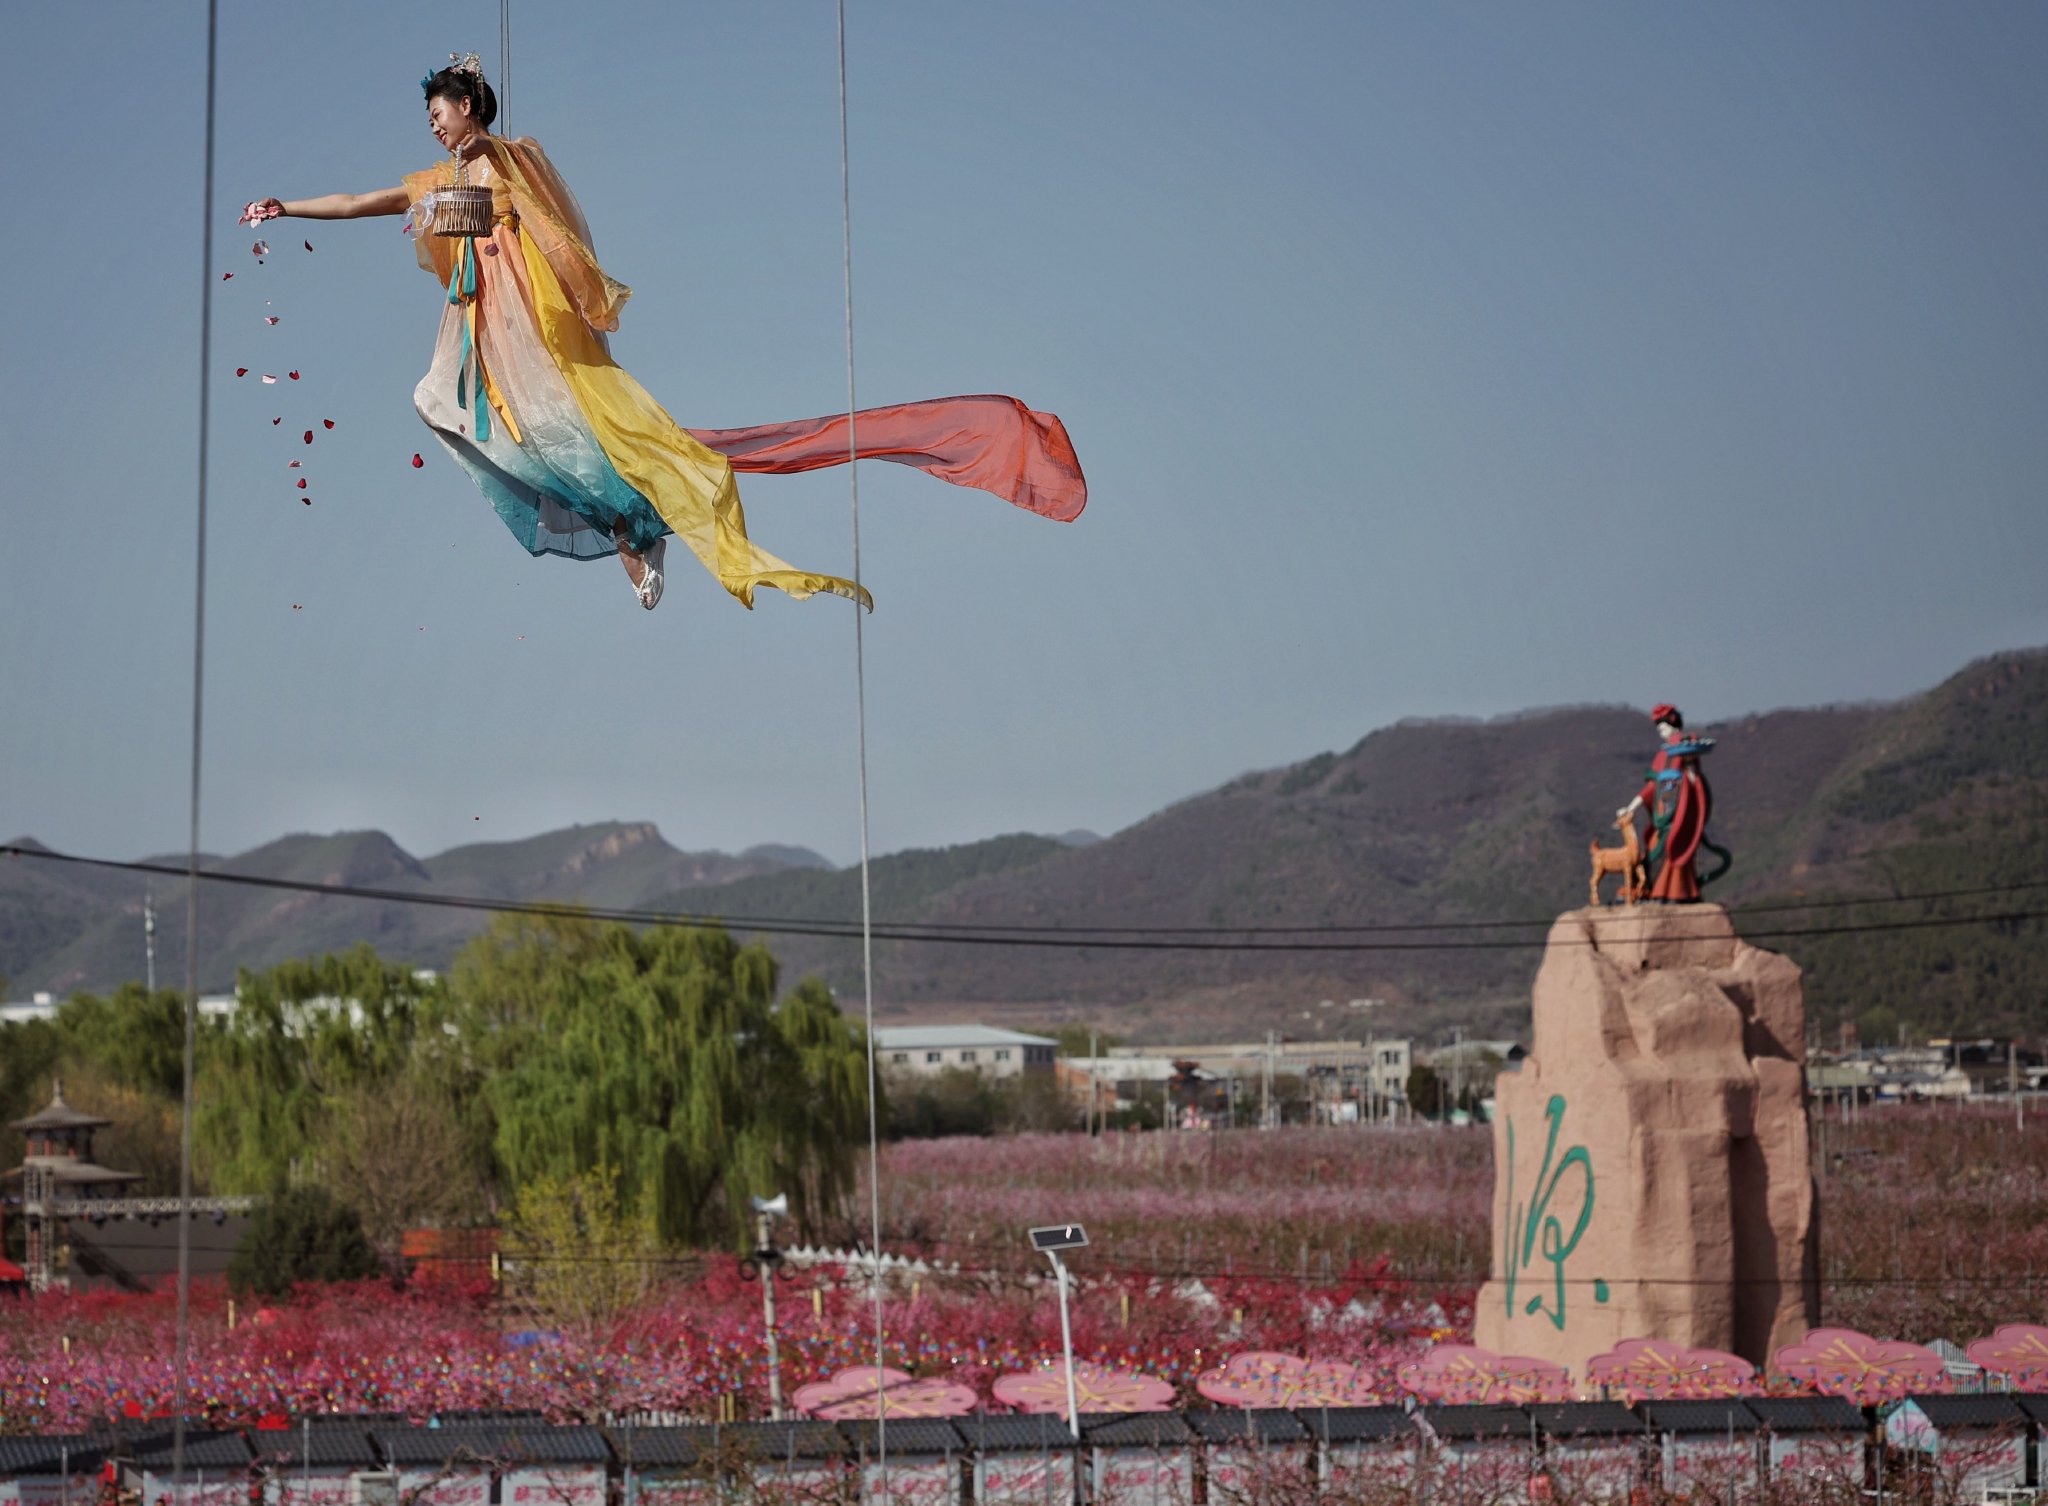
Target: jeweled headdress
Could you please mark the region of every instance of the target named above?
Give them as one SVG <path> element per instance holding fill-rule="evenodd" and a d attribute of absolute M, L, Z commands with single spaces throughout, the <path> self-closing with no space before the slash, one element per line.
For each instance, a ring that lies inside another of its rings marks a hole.
<path fill-rule="evenodd" d="M 485 82 L 480 55 L 473 51 L 465 53 L 450 52 L 447 68 L 451 70 L 471 74 L 480 86 Z M 421 85 L 423 93 L 430 89 L 436 70 L 422 76 Z"/>

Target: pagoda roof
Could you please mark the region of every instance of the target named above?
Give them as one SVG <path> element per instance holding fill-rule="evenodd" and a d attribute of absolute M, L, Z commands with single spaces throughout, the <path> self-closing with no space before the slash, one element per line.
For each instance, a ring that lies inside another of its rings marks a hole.
<path fill-rule="evenodd" d="M 115 1121 L 73 1109 L 63 1098 L 61 1076 L 54 1079 L 52 1100 L 35 1115 L 13 1122 L 10 1127 L 18 1131 L 28 1132 L 57 1129 L 86 1129 L 110 1127 Z"/>
<path fill-rule="evenodd" d="M 135 1182 L 143 1179 L 142 1174 L 115 1170 L 66 1158 L 34 1157 L 24 1165 L 0 1174 L 0 1182 L 20 1183 L 29 1164 L 48 1170 L 59 1185 L 66 1188 L 101 1186 Z"/>

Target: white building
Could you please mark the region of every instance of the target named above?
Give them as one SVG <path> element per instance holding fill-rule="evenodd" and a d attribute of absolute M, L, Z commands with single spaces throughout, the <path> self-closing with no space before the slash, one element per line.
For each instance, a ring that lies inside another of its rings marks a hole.
<path fill-rule="evenodd" d="M 1118 1085 L 1125 1102 L 1145 1098 L 1149 1085 L 1166 1083 L 1178 1077 L 1178 1063 L 1190 1063 L 1201 1080 L 1224 1085 L 1230 1101 L 1241 1103 L 1265 1102 L 1274 1079 L 1293 1076 L 1308 1083 L 1317 1123 L 1389 1122 L 1407 1115 L 1406 1085 L 1413 1065 L 1412 1043 L 1405 1039 L 1274 1041 L 1114 1047 L 1097 1058 L 1068 1058 L 1064 1065 L 1099 1082 Z"/>
<path fill-rule="evenodd" d="M 939 1025 L 927 1026 L 876 1027 L 876 1057 L 882 1070 L 932 1075 L 948 1069 L 961 1068 L 999 1077 L 1014 1076 L 1027 1071 L 1052 1070 L 1058 1042 L 1050 1038 L 980 1025 Z"/>

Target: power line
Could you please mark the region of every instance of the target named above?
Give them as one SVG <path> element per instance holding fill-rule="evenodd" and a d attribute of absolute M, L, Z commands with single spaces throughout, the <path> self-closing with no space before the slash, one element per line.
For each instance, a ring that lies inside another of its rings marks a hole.
<path fill-rule="evenodd" d="M 1542 937 L 1496 940 L 1291 940 L 1263 936 L 1242 940 L 1219 939 L 1243 935 L 1243 928 L 1222 927 L 1155 932 L 1136 927 L 1006 929 L 997 926 L 953 929 L 917 922 L 875 924 L 866 935 L 903 943 L 1135 951 L 1337 953 L 1527 950 L 1556 945 L 1610 946 L 1638 939 L 1611 931 L 1599 938 Z M 322 883 L 211 870 L 196 875 L 206 882 L 386 903 L 659 926 L 716 926 L 759 933 L 853 940 L 865 935 L 858 922 L 825 922 L 590 906 L 569 902 L 495 899 L 481 896 L 443 895 L 356 885 Z M 1744 933 L 1744 940 L 1776 940 L 2048 921 L 2048 911 L 2026 910 L 1759 930 Z M 164 864 L 85 857 L 13 844 L 0 844 L 1 855 L 189 878 L 188 870 Z M 1973 891 L 1943 891 L 1866 901 L 1820 902 L 1826 905 L 1897 902 L 2048 887 L 2046 879 Z M 1420 931 L 1535 924 L 1531 922 L 1475 922 L 1386 927 L 1388 931 Z M 1611 920 L 1635 919 L 1618 911 Z M 1295 928 L 1273 928 L 1282 935 Z"/>

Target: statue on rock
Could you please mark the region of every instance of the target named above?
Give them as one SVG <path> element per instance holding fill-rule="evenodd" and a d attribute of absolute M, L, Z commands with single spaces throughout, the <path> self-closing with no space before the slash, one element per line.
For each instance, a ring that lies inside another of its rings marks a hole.
<path fill-rule="evenodd" d="M 1775 1350 L 1802 1337 L 1818 1315 L 1817 1209 L 1809 1159 L 1800 970 L 1788 958 L 1744 943 L 1722 907 L 1709 903 L 1667 908 L 1589 906 L 1558 918 L 1534 985 L 1531 1054 L 1496 1082 L 1492 1276 L 1477 1299 L 1474 1342 L 1487 1349 L 1561 1363 L 1583 1381 L 1590 1360 L 1631 1339 L 1732 1352 L 1761 1367 Z"/>
<path fill-rule="evenodd" d="M 1710 883 L 1728 869 L 1731 855 L 1705 837 L 1712 806 L 1712 793 L 1699 760 L 1715 746 L 1714 740 L 1686 735 L 1682 714 L 1671 704 L 1660 704 L 1650 713 L 1662 743 L 1651 764 L 1641 791 L 1616 816 L 1633 827 L 1635 813 L 1648 807 L 1652 820 L 1647 865 L 1655 871 L 1646 898 L 1657 901 L 1688 903 L 1700 900 L 1702 883 Z M 1703 879 L 1696 870 L 1696 858 L 1702 847 L 1720 857 L 1720 865 Z"/>

